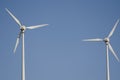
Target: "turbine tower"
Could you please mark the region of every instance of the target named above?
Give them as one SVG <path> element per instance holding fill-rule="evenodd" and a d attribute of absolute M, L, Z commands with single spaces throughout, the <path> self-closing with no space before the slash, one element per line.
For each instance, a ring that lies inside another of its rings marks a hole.
<path fill-rule="evenodd" d="M 111 51 L 114 56 L 118 61 L 119 63 L 119 58 L 118 57 L 114 51 L 110 43 L 110 38 L 113 34 L 119 22 L 119 19 L 118 19 L 113 28 L 109 34 L 108 36 L 103 39 L 99 38 L 91 39 L 86 39 L 82 41 L 86 41 L 99 42 L 105 42 L 106 48 L 106 80 L 110 80 L 110 76 L 109 63 L 109 58 L 108 49 Z"/>
<path fill-rule="evenodd" d="M 20 80 L 25 80 L 25 55 L 24 42 L 24 32 L 28 29 L 34 29 L 46 26 L 49 24 L 44 24 L 40 25 L 32 26 L 27 27 L 21 24 L 21 22 L 9 11 L 6 7 L 6 10 L 9 14 L 15 21 L 19 26 L 20 28 L 20 32 L 17 38 L 14 50 L 14 54 L 16 51 L 16 49 L 19 43 L 20 38 L 22 38 L 22 79 Z"/>

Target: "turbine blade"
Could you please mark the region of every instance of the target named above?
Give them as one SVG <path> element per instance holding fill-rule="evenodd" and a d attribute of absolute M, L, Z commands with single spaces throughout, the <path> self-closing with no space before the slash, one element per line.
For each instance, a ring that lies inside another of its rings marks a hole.
<path fill-rule="evenodd" d="M 19 38 L 17 38 L 14 50 L 14 54 L 16 51 L 17 47 L 19 43 Z"/>
<path fill-rule="evenodd" d="M 82 41 L 85 41 L 96 42 L 104 41 L 102 40 L 104 39 L 96 38 L 94 39 L 86 39 Z"/>
<path fill-rule="evenodd" d="M 113 28 L 109 34 L 108 37 L 109 38 L 112 36 L 119 22 L 119 19 L 118 19 L 115 24 Z"/>
<path fill-rule="evenodd" d="M 20 22 L 10 11 L 6 8 L 5 7 L 6 10 L 9 14 L 15 21 L 20 27 L 22 26 Z"/>
<path fill-rule="evenodd" d="M 27 27 L 25 28 L 29 29 L 34 29 L 46 26 L 49 24 L 41 24 L 43 25 L 39 25 Z"/>
<path fill-rule="evenodd" d="M 15 53 L 18 46 L 21 35 L 21 32 L 20 32 L 17 38 L 14 50 L 14 54 Z"/>
<path fill-rule="evenodd" d="M 109 42 L 108 46 L 110 50 L 114 56 L 118 61 L 119 63 L 119 58 L 118 57 L 114 51 L 110 43 Z"/>

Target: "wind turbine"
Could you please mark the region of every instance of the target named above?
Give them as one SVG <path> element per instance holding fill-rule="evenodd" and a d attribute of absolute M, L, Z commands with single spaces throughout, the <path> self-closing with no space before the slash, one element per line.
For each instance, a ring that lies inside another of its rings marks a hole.
<path fill-rule="evenodd" d="M 29 29 L 34 29 L 46 26 L 49 24 L 44 24 L 40 25 L 32 26 L 27 27 L 21 24 L 21 22 L 9 11 L 6 7 L 6 10 L 9 14 L 15 21 L 19 26 L 20 27 L 20 31 L 18 36 L 16 42 L 14 50 L 14 54 L 16 51 L 16 49 L 19 43 L 20 38 L 22 38 L 22 80 L 25 80 L 25 55 L 24 42 L 24 32 Z"/>
<path fill-rule="evenodd" d="M 110 43 L 110 38 L 113 34 L 119 22 L 119 19 L 118 19 L 115 24 L 113 28 L 109 34 L 108 36 L 103 39 L 99 38 L 91 39 L 86 39 L 82 41 L 86 41 L 99 42 L 105 42 L 106 48 L 106 80 L 110 80 L 110 76 L 109 63 L 109 58 L 108 49 L 111 51 L 114 56 L 118 61 L 119 63 L 119 58 L 118 57 L 114 51 Z"/>

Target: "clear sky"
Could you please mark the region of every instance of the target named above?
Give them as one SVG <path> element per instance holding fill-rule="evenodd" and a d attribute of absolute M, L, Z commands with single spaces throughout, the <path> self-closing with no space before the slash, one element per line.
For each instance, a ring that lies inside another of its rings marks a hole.
<path fill-rule="evenodd" d="M 48 26 L 34 30 L 29 30 L 25 32 L 25 44 L 26 76 L 26 80 L 106 80 L 106 51 L 104 43 L 100 42 L 96 43 L 86 42 L 82 42 L 83 39 L 90 38 L 103 38 L 108 35 L 116 21 L 120 16 L 120 0 L 0 0 L 0 80 L 21 80 L 21 41 L 15 55 L 13 52 L 17 36 L 19 32 L 19 26 L 15 22 L 4 9 L 7 8 L 21 21 L 21 23 L 27 26 L 42 24 L 50 24 Z M 111 80 L 120 80 L 120 64 L 114 57 L 110 51 L 110 66 Z M 111 44 L 120 59 L 120 25 L 119 23 L 111 39 Z"/>

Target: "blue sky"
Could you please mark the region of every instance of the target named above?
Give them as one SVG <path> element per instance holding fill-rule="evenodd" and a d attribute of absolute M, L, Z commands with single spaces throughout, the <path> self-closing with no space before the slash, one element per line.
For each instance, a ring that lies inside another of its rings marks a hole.
<path fill-rule="evenodd" d="M 1 44 L 0 49 L 0 80 L 21 80 L 21 41 L 14 55 L 13 51 L 19 30 L 19 26 L 15 22 L 4 9 L 7 8 L 21 21 L 21 23 L 27 26 L 42 24 L 48 23 L 50 25 L 48 26 L 34 30 L 29 30 L 25 32 L 25 44 L 26 76 L 26 80 L 106 80 L 106 60 L 105 47 L 104 43 L 98 43 L 82 42 L 83 39 L 90 38 L 97 38 L 95 37 L 103 38 L 107 36 L 113 27 L 117 19 L 120 18 L 120 0 L 108 0 L 110 1 L 104 0 L 0 0 L 0 39 L 1 37 L 0 44 Z M 110 52 L 110 66 L 111 80 L 120 80 L 120 65 Z M 120 23 L 111 38 L 111 44 L 120 59 L 120 43 L 120 30 Z"/>

